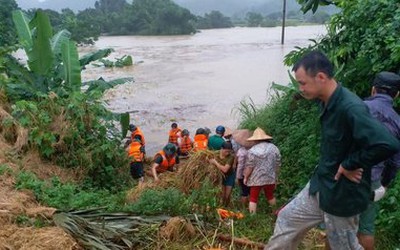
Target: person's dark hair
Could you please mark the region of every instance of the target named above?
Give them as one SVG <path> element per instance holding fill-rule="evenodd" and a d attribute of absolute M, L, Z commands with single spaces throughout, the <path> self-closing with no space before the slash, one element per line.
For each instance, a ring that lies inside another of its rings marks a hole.
<path fill-rule="evenodd" d="M 400 90 L 394 89 L 390 89 L 379 87 L 375 87 L 376 91 L 376 93 L 389 95 L 390 96 L 393 98 L 397 97 L 396 96 L 399 91 Z"/>
<path fill-rule="evenodd" d="M 140 141 L 141 143 L 142 139 L 142 136 L 140 135 L 135 135 L 133 139 L 136 140 Z"/>
<path fill-rule="evenodd" d="M 137 126 L 133 124 L 129 124 L 129 130 L 132 132 L 137 130 Z"/>
<path fill-rule="evenodd" d="M 222 147 L 220 148 L 225 149 L 232 150 L 233 148 L 232 143 L 228 141 L 225 141 L 222 145 Z"/>
<path fill-rule="evenodd" d="M 170 156 L 176 153 L 177 149 L 175 145 L 171 143 L 168 143 L 163 149 L 167 156 Z"/>
<path fill-rule="evenodd" d="M 178 127 L 177 123 L 172 123 L 171 126 L 171 128 L 177 128 Z"/>
<path fill-rule="evenodd" d="M 196 131 L 196 135 L 201 134 L 205 134 L 206 133 L 204 128 L 198 128 Z"/>
<path fill-rule="evenodd" d="M 299 68 L 303 67 L 307 74 L 307 75 L 312 76 L 316 76 L 318 72 L 322 72 L 326 74 L 329 78 L 333 78 L 334 74 L 333 67 L 332 63 L 329 60 L 326 55 L 321 52 L 317 51 L 313 51 L 307 54 L 306 54 L 301 58 L 297 61 L 292 70 L 296 72 Z"/>

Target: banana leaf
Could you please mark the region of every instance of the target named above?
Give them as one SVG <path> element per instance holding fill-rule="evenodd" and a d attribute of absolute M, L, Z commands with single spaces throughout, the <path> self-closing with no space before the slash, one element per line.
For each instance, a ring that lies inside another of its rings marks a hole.
<path fill-rule="evenodd" d="M 122 139 L 125 138 L 129 127 L 130 120 L 130 116 L 128 112 L 120 114 L 120 120 L 122 136 Z"/>
<path fill-rule="evenodd" d="M 274 82 L 272 82 L 272 84 L 271 88 L 284 92 L 288 94 L 288 93 L 297 92 L 299 91 L 299 85 L 296 79 L 291 75 L 289 71 L 288 70 L 289 77 L 291 81 L 288 85 L 284 85 L 278 84 Z"/>
<path fill-rule="evenodd" d="M 94 61 L 96 61 L 103 58 L 108 56 L 108 55 L 115 50 L 109 48 L 108 49 L 104 49 L 89 53 L 81 57 L 79 61 L 82 68 L 84 68 L 84 66 Z"/>
<path fill-rule="evenodd" d="M 110 60 L 106 59 L 102 59 L 98 60 L 102 63 L 103 63 L 104 67 L 114 67 L 114 62 Z"/>
<path fill-rule="evenodd" d="M 27 54 L 31 49 L 33 45 L 31 30 L 29 26 L 29 20 L 24 13 L 20 10 L 16 10 L 12 12 L 12 18 L 18 35 L 19 41 L 19 42 L 23 47 Z"/>
<path fill-rule="evenodd" d="M 82 246 L 86 249 L 111 249 L 115 250 L 124 249 L 132 249 L 136 244 L 140 244 L 147 240 L 151 239 L 151 233 L 155 237 L 161 223 L 171 218 L 168 216 L 156 216 L 143 218 L 139 216 L 133 216 L 127 213 L 105 213 L 98 209 L 85 210 L 65 212 L 57 212 L 53 217 L 55 224 L 71 235 Z"/>
<path fill-rule="evenodd" d="M 132 56 L 128 55 L 125 55 L 121 58 L 117 58 L 116 62 L 114 63 L 116 67 L 120 67 L 129 66 L 133 65 L 133 61 Z"/>
<path fill-rule="evenodd" d="M 61 47 L 62 49 L 62 58 L 64 71 L 64 75 L 65 85 L 70 89 L 74 91 L 79 91 L 82 84 L 81 83 L 81 70 L 79 62 L 79 57 L 78 52 L 76 46 L 74 42 L 68 40 L 64 40 L 64 42 Z"/>
<path fill-rule="evenodd" d="M 53 52 L 56 56 L 61 54 L 61 47 L 65 42 L 70 40 L 71 34 L 68 30 L 63 29 L 56 34 L 55 34 L 51 40 L 51 47 Z"/>
<path fill-rule="evenodd" d="M 54 55 L 52 51 L 51 46 L 50 40 L 52 37 L 52 29 L 49 18 L 42 10 L 38 10 L 33 18 L 29 24 L 31 29 L 34 29 L 33 38 L 33 44 L 32 49 L 28 55 L 28 64 L 30 69 L 35 72 L 43 76 L 47 74 L 53 65 Z"/>
<path fill-rule="evenodd" d="M 117 85 L 124 84 L 129 82 L 133 82 L 133 78 L 127 77 L 129 78 L 123 78 L 117 79 L 110 81 L 106 81 L 102 79 L 91 81 L 84 83 L 84 85 L 89 85 L 89 87 L 86 91 L 86 93 L 95 92 L 95 91 L 98 92 L 103 93 L 108 89 L 112 88 Z"/>

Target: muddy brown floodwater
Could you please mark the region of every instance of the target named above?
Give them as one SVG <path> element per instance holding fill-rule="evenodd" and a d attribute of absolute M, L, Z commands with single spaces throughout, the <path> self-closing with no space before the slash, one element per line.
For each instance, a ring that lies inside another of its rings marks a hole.
<path fill-rule="evenodd" d="M 236 112 L 241 100 L 251 99 L 259 106 L 269 101 L 271 81 L 283 84 L 289 83 L 288 68 L 283 65 L 283 57 L 297 46 L 305 46 L 311 43 L 308 39 L 318 39 L 327 32 L 324 26 L 287 27 L 285 34 L 285 45 L 280 44 L 281 28 L 239 28 L 204 30 L 194 35 L 176 36 L 126 36 L 100 37 L 95 46 L 80 48 L 80 54 L 104 48 L 112 48 L 116 51 L 110 55 L 110 59 L 131 55 L 136 63 L 134 66 L 122 68 L 89 67 L 83 73 L 83 80 L 98 79 L 100 76 L 108 80 L 123 77 L 133 77 L 135 81 L 109 90 L 104 97 L 109 109 L 115 112 L 130 112 L 131 122 L 141 127 L 146 137 L 147 151 L 149 156 L 161 149 L 167 141 L 171 122 L 176 121 L 181 128 L 187 128 L 193 136 L 197 128 L 207 126 L 214 132 L 215 127 L 220 124 L 233 128 L 237 126 L 240 118 Z"/>

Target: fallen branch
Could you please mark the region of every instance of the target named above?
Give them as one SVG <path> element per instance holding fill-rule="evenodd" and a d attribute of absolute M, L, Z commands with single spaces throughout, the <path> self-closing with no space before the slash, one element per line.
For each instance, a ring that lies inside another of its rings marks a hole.
<path fill-rule="evenodd" d="M 250 248 L 264 249 L 265 245 L 262 243 L 250 241 L 250 240 L 242 238 L 238 238 L 234 237 L 233 239 L 233 243 L 236 245 L 245 246 L 252 247 Z M 230 242 L 232 241 L 232 237 L 228 235 L 219 234 L 217 236 L 219 240 L 224 241 Z"/>

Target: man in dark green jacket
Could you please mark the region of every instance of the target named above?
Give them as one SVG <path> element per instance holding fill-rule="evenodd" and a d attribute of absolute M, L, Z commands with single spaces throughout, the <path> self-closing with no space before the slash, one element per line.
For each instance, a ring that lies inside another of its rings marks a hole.
<path fill-rule="evenodd" d="M 293 69 L 302 95 L 307 99 L 318 99 L 321 107 L 320 121 L 321 125 L 321 141 L 319 162 L 310 181 L 302 191 L 287 205 L 279 212 L 273 235 L 265 249 L 296 249 L 301 240 L 308 230 L 323 222 L 326 226 L 329 244 L 337 249 L 362 249 L 357 239 L 358 215 L 367 208 L 370 197 L 370 191 L 371 167 L 395 154 L 400 148 L 399 142 L 375 119 L 370 115 L 366 106 L 361 99 L 347 89 L 338 84 L 333 77 L 333 66 L 324 54 L 314 51 L 306 55 L 297 62 Z"/>

